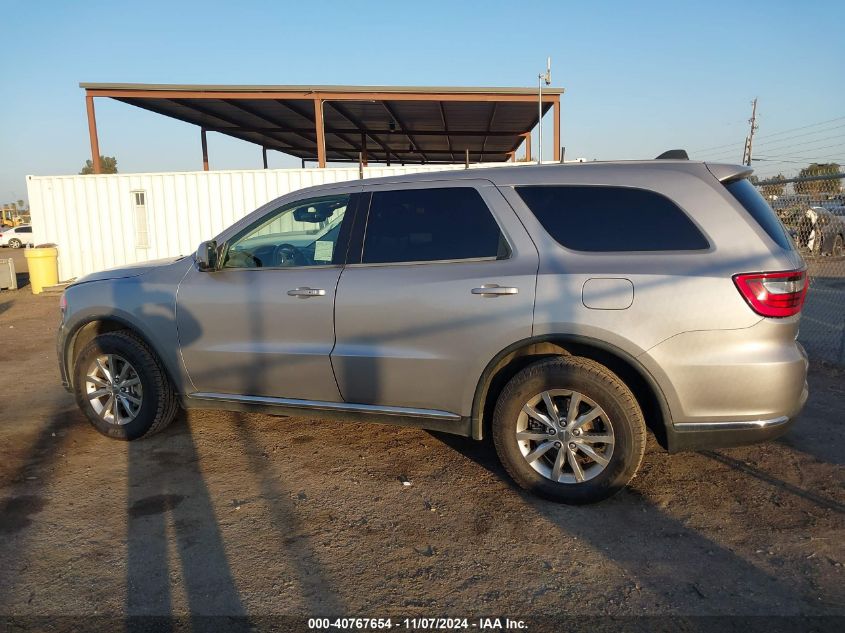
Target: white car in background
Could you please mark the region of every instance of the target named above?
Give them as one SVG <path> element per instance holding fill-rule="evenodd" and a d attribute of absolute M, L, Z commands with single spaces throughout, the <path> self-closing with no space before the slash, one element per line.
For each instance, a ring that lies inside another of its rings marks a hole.
<path fill-rule="evenodd" d="M 31 225 L 22 225 L 17 227 L 7 228 L 0 229 L 0 246 L 7 246 L 13 248 L 19 248 L 28 244 L 33 245 L 32 230 Z"/>

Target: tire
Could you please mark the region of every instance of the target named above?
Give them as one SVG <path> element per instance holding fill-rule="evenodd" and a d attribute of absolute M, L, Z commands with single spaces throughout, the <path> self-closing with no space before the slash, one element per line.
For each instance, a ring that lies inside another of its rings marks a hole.
<path fill-rule="evenodd" d="M 8 245 L 10 248 L 17 249 L 21 247 L 22 246 L 22 242 L 17 238 L 13 238 L 9 240 Z"/>
<path fill-rule="evenodd" d="M 77 357 L 74 366 L 74 388 L 77 404 L 100 434 L 111 438 L 129 441 L 152 435 L 164 429 L 175 418 L 179 405 L 178 398 L 157 356 L 142 340 L 127 331 L 117 331 L 99 335 L 89 342 Z M 129 369 L 124 372 L 133 385 L 117 391 L 105 385 L 104 376 L 108 377 L 110 373 L 95 369 L 98 358 L 101 366 L 115 371 L 115 375 L 122 372 L 124 365 L 129 364 Z M 107 391 L 104 395 L 92 399 L 93 390 Z M 113 402 L 110 421 L 108 413 L 109 394 Z"/>
<path fill-rule="evenodd" d="M 525 368 L 510 380 L 500 394 L 495 409 L 492 425 L 492 434 L 497 454 L 507 472 L 521 488 L 545 498 L 569 504 L 593 503 L 611 496 L 626 486 L 638 470 L 644 454 L 646 439 L 644 418 L 640 407 L 630 389 L 606 367 L 587 358 L 567 356 L 539 361 Z M 549 414 L 544 394 L 548 394 L 556 411 L 563 418 L 554 430 L 525 412 L 525 405 L 534 402 L 533 414 Z M 584 452 L 588 449 L 599 456 L 594 460 Z M 568 413 L 574 398 L 576 402 L 574 414 Z M 573 457 L 577 464 L 577 473 L 572 463 Z M 579 429 L 578 420 L 586 420 Z M 535 456 L 545 448 L 547 452 Z"/>

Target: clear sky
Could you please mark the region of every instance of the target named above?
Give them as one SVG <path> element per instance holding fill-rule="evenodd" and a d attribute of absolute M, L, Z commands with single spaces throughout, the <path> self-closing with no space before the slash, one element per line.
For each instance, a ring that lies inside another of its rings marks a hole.
<path fill-rule="evenodd" d="M 845 2 L 824 0 L 671 2 L 465 1 L 240 1 L 47 2 L 0 0 L 4 40 L 0 63 L 0 202 L 25 197 L 25 175 L 76 174 L 90 155 L 82 82 L 535 86 L 548 54 L 553 59 L 553 85 L 564 87 L 562 140 L 568 158 L 604 159 L 653 157 L 667 148 L 687 148 L 694 158 L 740 160 L 753 97 L 759 97 L 758 155 L 774 160 L 755 164 L 760 174 L 795 171 L 805 158 L 845 160 L 845 40 L 841 32 L 845 17 Z M 97 100 L 101 153 L 117 156 L 120 172 L 189 170 L 202 169 L 198 128 L 110 100 Z M 216 134 L 209 134 L 211 168 L 260 168 L 261 148 Z M 297 166 L 298 160 L 270 152 L 270 167 Z"/>

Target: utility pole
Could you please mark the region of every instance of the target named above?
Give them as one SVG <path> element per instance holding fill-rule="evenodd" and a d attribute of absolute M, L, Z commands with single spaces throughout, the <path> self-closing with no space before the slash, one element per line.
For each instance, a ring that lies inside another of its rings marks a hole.
<path fill-rule="evenodd" d="M 538 159 L 537 161 L 538 165 L 542 165 L 542 150 L 543 146 L 542 131 L 542 120 L 543 116 L 542 97 L 542 87 L 544 81 L 547 86 L 551 84 L 551 58 L 547 57 L 547 67 L 545 73 L 538 74 Z"/>
<path fill-rule="evenodd" d="M 750 166 L 752 162 L 752 147 L 754 134 L 758 127 L 756 120 L 757 97 L 751 102 L 752 106 L 752 115 L 749 120 L 750 126 L 749 134 L 746 138 L 742 163 L 748 166 Z"/>

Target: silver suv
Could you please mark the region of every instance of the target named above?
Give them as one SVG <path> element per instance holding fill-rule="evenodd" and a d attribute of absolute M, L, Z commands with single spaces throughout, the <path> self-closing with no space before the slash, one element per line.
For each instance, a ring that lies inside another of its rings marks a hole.
<path fill-rule="evenodd" d="M 648 428 L 669 452 L 768 440 L 785 432 L 807 398 L 807 358 L 795 337 L 808 282 L 804 264 L 777 217 L 748 180 L 750 168 L 676 159 L 468 170 L 358 181 L 302 189 L 265 205 L 198 249 L 196 255 L 100 272 L 78 280 L 64 292 L 58 350 L 63 381 L 98 432 L 130 441 L 164 429 L 180 407 L 244 410 L 408 425 L 480 439 L 491 436 L 502 463 L 518 485 L 544 496 L 571 503 L 595 502 L 623 488 L 640 466 Z"/>

